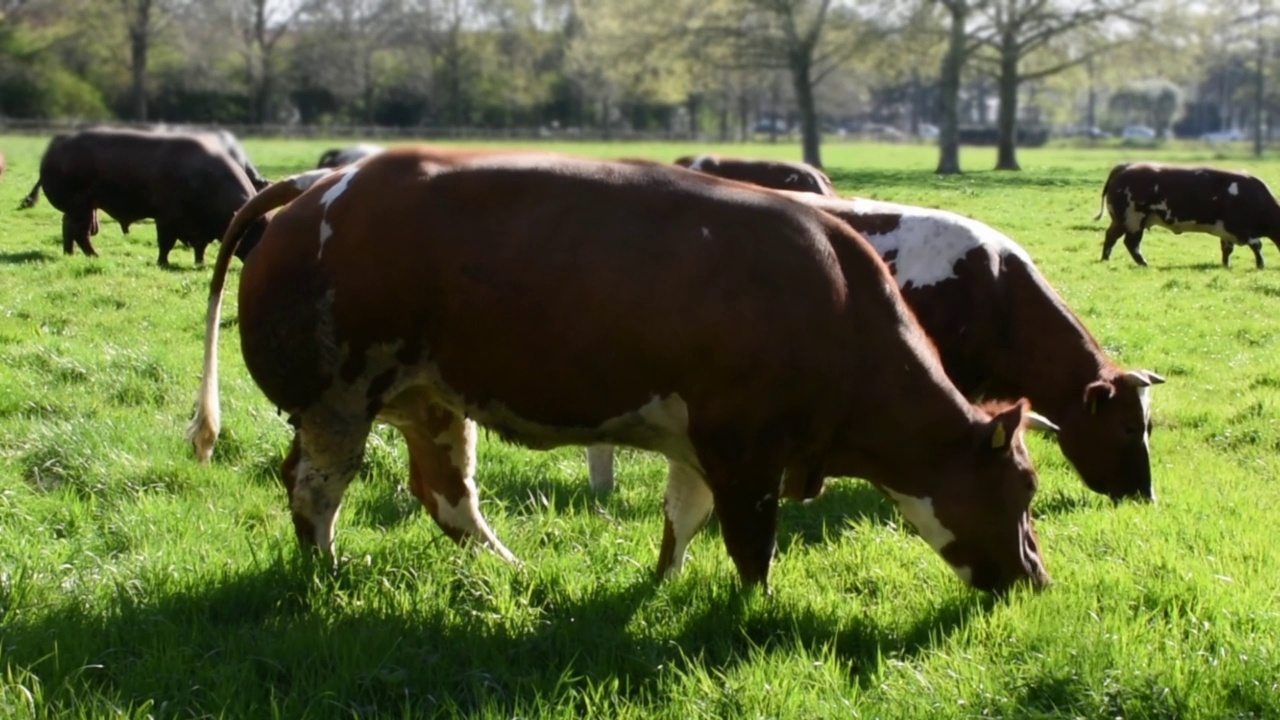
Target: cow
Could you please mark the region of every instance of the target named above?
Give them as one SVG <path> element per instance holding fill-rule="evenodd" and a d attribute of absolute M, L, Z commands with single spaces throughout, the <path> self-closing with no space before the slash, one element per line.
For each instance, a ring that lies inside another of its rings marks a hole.
<path fill-rule="evenodd" d="M 384 147 L 373 144 L 359 144 L 342 148 L 333 148 L 326 151 L 321 155 L 317 165 L 317 169 L 338 168 L 355 162 L 359 160 L 382 152 Z"/>
<path fill-rule="evenodd" d="M 837 198 L 833 184 L 824 172 L 808 164 L 773 160 L 726 158 L 705 154 L 704 155 L 680 157 L 674 161 L 676 165 L 717 176 L 772 188 L 814 193 Z"/>
<path fill-rule="evenodd" d="M 397 426 L 408 444 L 411 489 L 451 539 L 474 539 L 513 560 L 480 514 L 474 478 L 476 423 L 532 449 L 606 442 L 661 452 L 670 462 L 658 576 L 679 572 L 689 542 L 714 510 L 725 546 L 744 585 L 765 585 L 774 549 L 780 477 L 864 477 L 886 494 L 960 577 L 976 588 L 999 591 L 1023 580 L 1038 588 L 1049 583 L 1028 507 L 1039 483 L 1023 442 L 1024 426 L 1041 422 L 1024 401 L 975 407 L 948 380 L 935 350 L 904 303 L 884 265 L 861 236 L 828 214 L 771 192 L 663 165 L 646 166 L 543 154 L 465 154 L 404 145 L 337 172 L 316 171 L 275 184 L 243 206 L 225 234 L 211 284 L 202 381 L 188 437 L 201 461 L 209 461 L 219 427 L 217 337 L 228 256 L 242 227 L 282 204 L 240 277 L 238 324 L 246 367 L 267 398 L 289 416 L 296 433 L 281 470 L 299 543 L 332 559 L 337 513 L 375 419 Z"/>
<path fill-rule="evenodd" d="M 194 130 L 174 125 L 156 124 L 133 129 L 142 132 L 153 132 L 166 135 L 196 135 L 209 137 L 223 147 L 235 163 L 239 165 L 249 179 L 255 191 L 259 191 L 271 184 L 257 169 L 250 159 L 247 153 L 234 134 L 229 131 L 221 129 L 212 131 Z M 28 209 L 38 202 L 42 183 L 38 180 L 30 191 L 20 203 L 19 209 Z M 92 130 L 117 130 L 127 131 L 131 129 L 103 125 L 88 128 Z M 121 223 L 123 233 L 128 235 L 128 223 Z"/>
<path fill-rule="evenodd" d="M 1220 238 L 1222 266 L 1229 267 L 1229 259 L 1236 245 L 1248 245 L 1254 254 L 1257 268 L 1263 269 L 1262 238 L 1270 238 L 1280 249 L 1280 204 L 1264 181 L 1247 173 L 1207 167 L 1178 166 L 1153 163 L 1117 164 L 1109 174 L 1102 191 L 1102 206 L 1094 220 L 1109 212 L 1110 224 L 1105 232 L 1101 260 L 1108 260 L 1116 242 L 1123 236 L 1126 249 L 1138 266 L 1148 265 L 1140 250 L 1144 230 L 1154 226 L 1166 227 L 1175 233 L 1204 232 Z"/>
<path fill-rule="evenodd" d="M 1109 358 L 1081 321 L 1043 277 L 1026 251 L 1009 237 L 983 223 L 951 212 L 865 199 L 829 199 L 810 194 L 787 193 L 797 200 L 829 212 L 866 238 L 888 266 L 904 298 L 936 346 L 949 377 L 967 397 L 1023 397 L 1059 428 L 1058 445 L 1088 488 L 1116 500 L 1131 498 L 1155 501 L 1150 463 L 1151 389 L 1166 380 L 1151 370 L 1127 370 Z M 613 489 L 611 449 L 595 447 L 588 450 L 588 473 L 591 486 L 600 492 Z"/>
<path fill-rule="evenodd" d="M 63 213 L 62 229 L 64 253 L 71 255 L 75 244 L 88 256 L 98 255 L 90 239 L 99 232 L 97 212 L 100 208 L 128 231 L 129 224 L 145 218 L 155 218 L 159 250 L 157 264 L 167 267 L 169 253 L 179 239 L 193 248 L 196 262 L 202 264 L 206 245 L 220 237 L 237 209 L 256 192 L 240 163 L 230 156 L 222 142 L 211 134 L 183 134 L 99 128 L 56 136 L 51 140 L 41 161 L 39 178 L 23 207 L 33 206 L 42 186 L 52 205 Z M 243 259 L 253 249 L 265 226 L 265 220 L 250 228 L 244 242 L 237 246 L 237 255 Z"/>

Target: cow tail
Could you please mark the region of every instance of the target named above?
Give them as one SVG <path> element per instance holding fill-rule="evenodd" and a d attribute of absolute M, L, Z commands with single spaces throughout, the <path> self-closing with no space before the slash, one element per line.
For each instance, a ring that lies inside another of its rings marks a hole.
<path fill-rule="evenodd" d="M 40 196 L 41 185 L 42 179 L 38 179 L 29 193 L 24 197 L 19 206 L 19 209 L 27 209 L 32 207 L 37 204 Z"/>
<path fill-rule="evenodd" d="M 234 215 L 222 239 L 213 272 L 208 303 L 202 377 L 195 405 L 195 413 L 186 430 L 186 440 L 192 444 L 199 462 L 206 463 L 211 459 L 213 448 L 220 430 L 220 410 L 217 351 L 220 326 L 221 308 L 227 274 L 232 256 L 241 238 L 250 226 L 269 212 L 290 203 L 321 178 L 332 172 L 328 170 L 318 170 L 289 177 L 266 188 L 250 199 Z"/>
<path fill-rule="evenodd" d="M 1101 219 L 1106 211 L 1106 200 L 1110 186 L 1117 173 L 1126 167 L 1128 164 L 1121 164 L 1116 166 L 1110 171 L 1102 189 L 1100 207 L 1098 212 L 1093 219 L 1095 221 Z"/>

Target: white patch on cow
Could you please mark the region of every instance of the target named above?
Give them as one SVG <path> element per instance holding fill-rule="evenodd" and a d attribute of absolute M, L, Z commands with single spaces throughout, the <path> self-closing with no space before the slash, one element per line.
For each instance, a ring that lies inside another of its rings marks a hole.
<path fill-rule="evenodd" d="M 345 169 L 338 171 L 341 177 L 337 182 L 326 190 L 321 198 L 321 203 L 324 207 L 326 212 L 332 204 L 343 194 L 358 171 L 360 166 L 348 166 Z"/>
<path fill-rule="evenodd" d="M 928 497 L 919 498 L 884 488 L 885 492 L 894 500 L 903 516 L 914 526 L 922 538 L 937 552 L 941 555 L 942 549 L 955 540 L 955 535 L 939 521 L 934 511 L 932 499 Z M 971 576 L 971 569 L 966 566 L 952 566 L 948 561 L 948 564 L 961 579 L 968 583 Z"/>
<path fill-rule="evenodd" d="M 985 248 L 996 262 L 1000 257 L 1015 256 L 1030 266 L 1034 266 L 1027 252 L 1009 237 L 983 223 L 948 211 L 890 203 L 854 197 L 849 203 L 854 213 L 862 215 L 899 215 L 898 227 L 884 234 L 864 234 L 881 257 L 894 250 L 895 280 L 900 288 L 924 288 L 955 277 L 956 264 L 975 248 Z"/>
<path fill-rule="evenodd" d="M 1228 187 L 1228 193 L 1233 196 L 1239 195 L 1238 183 L 1234 182 Z"/>
<path fill-rule="evenodd" d="M 359 165 L 349 165 L 345 169 L 338 171 L 341 176 L 339 180 L 326 190 L 321 197 L 321 202 L 323 206 L 322 217 L 319 229 L 319 245 L 317 257 L 321 257 L 326 243 L 333 235 L 333 227 L 327 223 L 327 214 L 332 204 L 345 193 L 350 183 L 359 169 Z"/>
<path fill-rule="evenodd" d="M 707 155 L 700 155 L 695 158 L 689 166 L 689 170 L 701 171 L 706 163 L 710 161 L 711 157 Z"/>
<path fill-rule="evenodd" d="M 706 227 L 702 227 L 701 230 L 702 237 L 705 239 L 709 239 L 711 236 L 710 230 Z"/>
<path fill-rule="evenodd" d="M 674 542 L 672 559 L 665 575 L 670 577 L 680 573 L 688 546 L 692 538 L 705 523 L 714 506 L 712 493 L 700 473 L 687 465 L 670 460 L 667 486 L 664 501 L 664 511 L 667 519 L 671 524 Z"/>
<path fill-rule="evenodd" d="M 313 525 L 315 532 L 314 541 L 318 549 L 331 558 L 334 553 L 337 518 L 343 495 L 349 483 L 349 479 L 336 478 L 324 472 L 317 472 L 304 452 L 295 469 L 295 483 L 290 498 L 290 511 L 304 517 Z"/>
<path fill-rule="evenodd" d="M 793 173 L 786 178 L 786 183 L 795 183 L 800 181 L 800 177 L 798 173 Z"/>
<path fill-rule="evenodd" d="M 1152 396 L 1151 394 L 1152 386 L 1141 386 L 1136 389 L 1142 412 L 1143 418 L 1143 443 L 1149 458 L 1150 454 L 1150 441 L 1149 425 L 1151 414 Z M 1154 503 L 1155 499 L 1155 492 L 1153 486 L 1150 493 L 1150 498 Z"/>
<path fill-rule="evenodd" d="M 317 258 L 322 254 L 325 244 L 333 236 L 333 229 L 326 219 L 322 219 L 319 226 L 319 248 Z"/>
<path fill-rule="evenodd" d="M 1159 189 L 1158 183 L 1153 186 L 1153 192 L 1154 192 L 1158 193 Z"/>
<path fill-rule="evenodd" d="M 325 169 L 315 170 L 294 175 L 284 180 L 294 185 L 294 187 L 301 191 L 306 191 L 319 180 L 329 175 L 333 170 Z"/>

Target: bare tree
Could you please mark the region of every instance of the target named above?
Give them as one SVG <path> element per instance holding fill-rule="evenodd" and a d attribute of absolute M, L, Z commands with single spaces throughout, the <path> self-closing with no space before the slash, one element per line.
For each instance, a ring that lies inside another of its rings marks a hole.
<path fill-rule="evenodd" d="M 744 68 L 785 70 L 789 75 L 800 118 L 804 162 L 821 168 L 820 131 L 814 88 L 855 54 L 865 36 L 866 27 L 848 6 L 833 6 L 832 0 L 732 0 L 718 6 L 719 12 L 711 16 L 703 28 L 702 36 L 730 42 L 736 65 Z"/>
<path fill-rule="evenodd" d="M 275 114 L 273 106 L 276 76 L 276 54 L 278 43 L 305 8 L 301 0 L 232 0 L 231 11 L 233 24 L 238 30 L 244 44 L 242 52 L 245 64 L 252 121 L 258 122 L 270 122 Z"/>
<path fill-rule="evenodd" d="M 997 120 L 999 131 L 997 170 L 1020 170 L 1016 158 L 1016 140 L 1019 87 L 1025 82 L 1048 77 L 1085 62 L 1106 48 L 1107 44 L 1095 44 L 1048 65 L 1029 70 L 1022 67 L 1025 60 L 1062 36 L 1116 17 L 1127 17 L 1147 1 L 1143 0 L 991 0 L 975 8 L 983 16 L 977 31 L 985 44 L 994 50 L 994 58 L 985 58 L 997 66 L 999 101 Z"/>

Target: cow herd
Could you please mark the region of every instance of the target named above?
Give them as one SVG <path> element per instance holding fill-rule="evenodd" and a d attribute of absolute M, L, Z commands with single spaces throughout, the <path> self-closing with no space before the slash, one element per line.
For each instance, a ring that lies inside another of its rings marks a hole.
<path fill-rule="evenodd" d="M 613 487 L 612 445 L 658 452 L 669 461 L 658 575 L 678 572 L 690 542 L 714 512 L 742 582 L 765 585 L 773 555 L 779 501 L 816 497 L 829 477 L 862 477 L 884 493 L 962 580 L 979 589 L 1001 591 L 1023 581 L 1037 588 L 1050 582 L 1029 508 L 1039 484 L 1022 436 L 1028 431 L 1051 433 L 1087 487 L 1113 499 L 1154 499 L 1149 446 L 1152 388 L 1165 380 L 1153 371 L 1115 364 L 1015 241 L 981 222 L 945 211 L 839 196 L 825 173 L 798 163 L 692 156 L 667 164 L 644 160 L 596 160 L 549 153 L 361 145 L 324 153 L 317 169 L 267 185 L 230 134 L 94 129 L 53 139 L 28 205 L 43 191 L 63 216 L 63 248 L 92 254 L 99 208 L 122 225 L 155 217 L 162 265 L 177 239 L 191 245 L 199 262 L 209 241 L 222 237 L 209 297 L 203 375 L 188 436 L 200 461 L 209 462 L 220 427 L 217 348 L 222 295 L 232 254 L 245 260 L 239 287 L 239 329 L 245 365 L 258 386 L 296 430 L 281 475 L 299 542 L 332 557 L 338 512 L 375 421 L 399 428 L 409 449 L 409 487 L 449 537 L 481 544 L 515 562 L 481 513 L 475 479 L 478 424 L 528 448 L 587 445 L 589 482 L 600 491 Z M 1234 244 L 1250 244 L 1262 266 L 1258 237 L 1280 235 L 1280 207 L 1261 180 L 1210 169 L 1137 164 L 1113 169 L 1102 194 L 1111 217 L 1102 258 L 1122 234 L 1135 262 L 1145 227 L 1212 231 L 1222 239 L 1224 265 Z"/>

